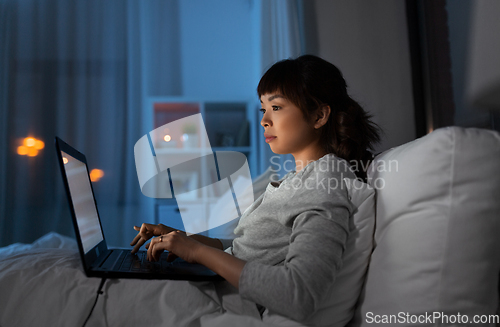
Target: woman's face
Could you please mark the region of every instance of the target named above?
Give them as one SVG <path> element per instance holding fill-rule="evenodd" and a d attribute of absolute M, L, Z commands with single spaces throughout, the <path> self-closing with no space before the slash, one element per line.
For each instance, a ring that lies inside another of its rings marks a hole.
<path fill-rule="evenodd" d="M 263 116 L 261 120 L 261 124 L 265 129 L 264 135 L 268 144 L 273 152 L 279 154 L 286 154 L 291 153 L 296 159 L 306 157 L 308 153 L 311 153 L 317 150 L 319 138 L 319 134 L 312 122 L 307 122 L 300 109 L 281 95 L 276 93 L 265 94 L 260 97 Z"/>

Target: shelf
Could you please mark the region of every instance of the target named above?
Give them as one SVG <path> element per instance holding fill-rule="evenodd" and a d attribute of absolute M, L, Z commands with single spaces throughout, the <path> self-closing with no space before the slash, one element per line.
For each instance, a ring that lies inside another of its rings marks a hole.
<path fill-rule="evenodd" d="M 185 154 L 194 154 L 207 155 L 219 151 L 232 151 L 246 153 L 251 152 L 252 148 L 248 146 L 242 147 L 211 147 L 212 150 L 199 148 L 199 149 L 172 148 L 167 147 L 156 149 L 156 154 L 172 154 L 176 155 L 176 154 L 180 155 Z"/>
<path fill-rule="evenodd" d="M 256 121 L 254 102 L 237 99 L 197 99 L 185 97 L 150 97 L 147 102 L 148 110 L 154 110 L 154 128 L 159 130 L 152 136 L 156 157 L 172 155 L 178 164 L 170 169 L 170 180 L 167 174 L 163 174 L 156 187 L 160 190 L 170 188 L 171 181 L 176 198 L 156 199 L 156 221 L 164 223 L 170 221 L 180 227 L 182 226 L 178 204 L 187 204 L 202 219 L 209 214 L 209 207 L 214 205 L 226 190 L 224 183 L 213 184 L 218 179 L 216 161 L 209 159 L 211 153 L 230 151 L 243 153 L 247 159 L 251 175 L 254 176 L 257 168 Z M 201 114 L 210 146 L 206 144 L 206 139 L 198 134 L 186 132 L 188 128 L 199 131 L 203 129 L 200 125 L 194 127 L 187 123 L 182 126 L 169 126 L 164 129 L 158 129 L 164 125 L 195 114 Z M 240 165 L 235 161 L 231 161 L 230 166 Z M 169 161 L 168 156 L 162 159 Z"/>
<path fill-rule="evenodd" d="M 171 148 L 166 147 L 162 148 L 156 148 L 156 154 L 171 154 L 175 155 L 190 154 L 194 154 L 207 155 L 212 153 L 212 151 L 215 151 L 213 147 L 210 151 L 210 149 L 202 148 L 195 149 L 175 148 Z"/>
<path fill-rule="evenodd" d="M 199 113 L 200 113 L 200 103 L 194 102 L 189 102 L 185 103 L 179 102 L 153 102 L 154 122 L 154 128 L 156 128 L 179 119 Z"/>
<path fill-rule="evenodd" d="M 252 151 L 252 148 L 249 146 L 243 146 L 239 147 L 212 147 L 213 152 L 218 151 L 233 151 L 247 153 Z"/>

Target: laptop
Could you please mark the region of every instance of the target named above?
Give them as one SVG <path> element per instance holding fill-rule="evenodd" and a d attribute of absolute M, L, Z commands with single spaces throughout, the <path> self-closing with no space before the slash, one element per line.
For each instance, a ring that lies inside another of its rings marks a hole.
<path fill-rule="evenodd" d="M 93 191 L 85 155 L 75 149 L 56 136 L 55 142 L 58 159 L 71 213 L 81 259 L 87 277 L 150 279 L 169 279 L 198 281 L 213 280 L 222 280 L 222 277 L 202 265 L 189 263 L 178 258 L 171 262 L 167 262 L 166 258 L 168 253 L 164 252 L 158 262 L 151 262 L 147 260 L 145 250 L 132 255 L 131 249 L 116 249 L 108 248 L 103 231 L 95 197 Z"/>

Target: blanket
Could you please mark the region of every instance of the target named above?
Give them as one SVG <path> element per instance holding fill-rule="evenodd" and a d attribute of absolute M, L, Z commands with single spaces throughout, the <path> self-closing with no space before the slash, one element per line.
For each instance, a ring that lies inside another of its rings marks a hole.
<path fill-rule="evenodd" d="M 0 249 L 0 326 L 82 326 L 87 318 L 96 299 L 101 278 L 86 278 L 78 253 L 76 242 L 70 238 L 54 233 L 50 233 L 31 244 L 15 244 Z M 233 287 L 228 282 L 201 282 L 158 280 L 139 280 L 109 279 L 104 285 L 100 296 L 86 326 L 178 326 L 197 327 L 236 326 L 260 327 L 271 326 L 261 320 L 254 304 L 241 298 Z"/>

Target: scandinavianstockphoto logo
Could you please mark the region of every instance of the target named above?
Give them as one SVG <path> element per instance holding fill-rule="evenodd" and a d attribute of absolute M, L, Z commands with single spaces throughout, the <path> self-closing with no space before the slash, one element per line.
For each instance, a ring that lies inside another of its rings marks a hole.
<path fill-rule="evenodd" d="M 310 190 L 326 190 L 329 194 L 338 189 L 353 188 L 358 190 L 366 188 L 371 189 L 384 189 L 386 185 L 385 178 L 377 176 L 381 174 L 399 171 L 399 162 L 396 160 L 380 161 L 375 164 L 366 165 L 355 160 L 349 162 L 344 160 L 326 161 L 318 161 L 315 169 L 316 173 L 304 180 L 300 178 L 294 178 L 289 183 L 285 183 L 285 188 L 290 188 L 299 189 L 304 188 Z M 296 161 L 289 159 L 282 161 L 280 156 L 272 156 L 270 160 L 271 166 L 271 170 L 275 172 L 284 171 L 286 174 L 295 170 Z M 356 182 L 351 181 L 352 175 L 361 170 L 368 172 L 367 183 L 360 178 L 356 178 Z M 336 177 L 327 178 L 319 176 L 329 172 L 336 172 L 340 173 L 340 179 Z M 280 176 L 276 173 L 271 176 L 271 182 L 276 182 L 280 180 Z M 312 161 L 301 162 L 303 167 L 316 162 Z"/>
<path fill-rule="evenodd" d="M 200 233 L 227 223 L 239 217 L 254 201 L 253 187 L 248 163 L 245 155 L 239 152 L 231 151 L 212 151 L 203 120 L 201 114 L 195 114 L 164 125 L 153 130 L 139 139 L 134 146 L 134 153 L 137 172 L 141 191 L 145 196 L 158 199 L 175 198 L 177 203 L 186 232 L 194 234 Z"/>

